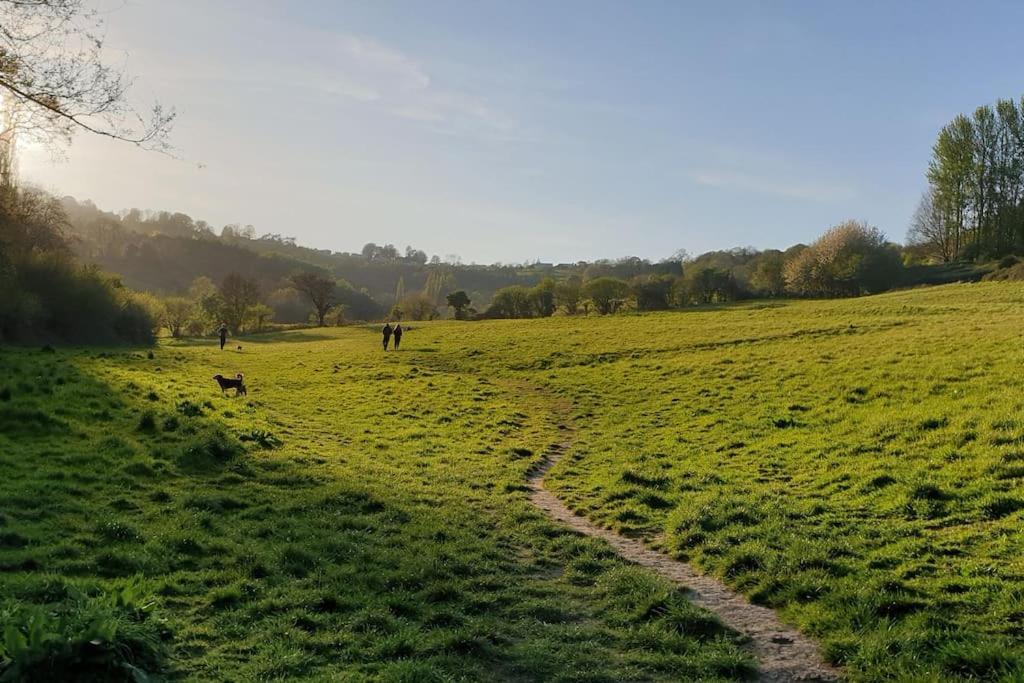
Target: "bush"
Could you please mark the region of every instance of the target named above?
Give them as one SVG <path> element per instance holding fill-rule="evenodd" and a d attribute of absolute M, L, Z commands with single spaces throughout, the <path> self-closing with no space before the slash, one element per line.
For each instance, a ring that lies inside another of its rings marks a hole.
<path fill-rule="evenodd" d="M 669 308 L 672 302 L 672 292 L 675 280 L 672 276 L 664 275 L 648 275 L 635 277 L 632 284 L 632 293 L 636 300 L 637 309 L 642 311 L 649 310 L 664 310 Z"/>
<path fill-rule="evenodd" d="M 244 452 L 242 445 L 235 439 L 218 427 L 206 427 L 198 432 L 183 444 L 178 456 L 178 464 L 184 467 L 194 469 L 202 469 L 225 464 Z"/>
<path fill-rule="evenodd" d="M 152 432 L 156 430 L 156 417 L 152 411 L 145 411 L 140 417 L 137 427 L 138 430 L 144 432 Z"/>
<path fill-rule="evenodd" d="M 624 281 L 616 278 L 608 277 L 599 277 L 587 282 L 583 287 L 583 295 L 591 301 L 598 313 L 603 315 L 616 312 L 625 302 L 630 295 L 629 285 Z"/>
<path fill-rule="evenodd" d="M 13 273 L 0 288 L 0 340 L 19 342 L 54 340 L 66 342 L 103 344 L 118 343 L 152 343 L 157 319 L 137 295 L 123 288 L 117 279 L 103 274 L 94 268 L 79 266 L 63 254 L 31 254 L 17 265 Z"/>
<path fill-rule="evenodd" d="M 901 278 L 903 265 L 897 248 L 886 241 L 884 233 L 865 223 L 851 220 L 833 227 L 807 248 L 800 251 L 786 262 L 784 272 L 787 289 L 794 294 L 830 296 L 853 296 L 880 292 L 895 286 Z"/>
<path fill-rule="evenodd" d="M 115 591 L 89 598 L 72 587 L 66 588 L 67 598 L 59 604 L 46 606 L 10 604 L 0 609 L 0 623 L 4 624 L 3 637 L 0 641 L 0 679 L 7 680 L 114 680 L 132 681 L 149 680 L 148 674 L 161 672 L 166 654 L 156 622 L 149 617 L 154 603 L 148 599 L 140 582 L 133 580 Z"/>
<path fill-rule="evenodd" d="M 238 439 L 243 442 L 250 442 L 264 449 L 275 449 L 281 446 L 283 442 L 271 432 L 264 430 L 254 429 L 249 432 L 241 434 Z"/>
<path fill-rule="evenodd" d="M 737 298 L 739 288 L 734 277 L 729 271 L 712 267 L 689 268 L 684 277 L 678 279 L 674 287 L 673 297 L 678 305 L 721 303 L 731 301 Z"/>
<path fill-rule="evenodd" d="M 75 262 L 63 233 L 68 221 L 59 201 L 38 190 L 6 190 L 0 194 L 0 341 L 27 343 L 44 340 L 102 344 L 151 342 L 158 316 L 146 308 L 146 302 L 122 287 L 120 281 L 89 267 L 84 267 Z"/>
<path fill-rule="evenodd" d="M 499 289 L 495 294 L 491 304 L 483 314 L 484 318 L 529 318 L 534 316 L 536 309 L 534 305 L 531 289 L 520 284 Z"/>

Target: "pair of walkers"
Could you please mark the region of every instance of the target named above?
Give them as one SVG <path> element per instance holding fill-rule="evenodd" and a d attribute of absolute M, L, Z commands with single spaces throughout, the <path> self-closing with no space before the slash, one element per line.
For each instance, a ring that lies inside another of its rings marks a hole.
<path fill-rule="evenodd" d="M 399 348 L 403 332 L 402 326 L 398 323 L 392 328 L 390 323 L 386 323 L 382 330 L 383 340 L 383 349 L 388 351 L 389 342 L 393 337 L 394 343 L 394 349 L 398 350 Z"/>

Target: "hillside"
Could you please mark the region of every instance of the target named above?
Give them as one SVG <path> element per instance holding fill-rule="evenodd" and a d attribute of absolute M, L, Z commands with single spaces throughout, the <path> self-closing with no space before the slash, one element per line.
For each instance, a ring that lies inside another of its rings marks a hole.
<path fill-rule="evenodd" d="M 349 283 L 340 302 L 347 306 L 350 317 L 366 320 L 382 317 L 394 305 L 399 289 L 409 293 L 425 290 L 431 277 L 443 281 L 444 290 L 465 289 L 476 307 L 484 308 L 498 289 L 513 285 L 534 285 L 545 277 L 582 274 L 590 267 L 591 272 L 633 274 L 656 271 L 658 267 L 634 258 L 618 263 L 543 265 L 462 265 L 429 261 L 423 252 L 407 249 L 408 256 L 402 256 L 393 248 L 379 248 L 375 255 L 317 250 L 297 245 L 293 239 L 270 234 L 257 238 L 254 233 L 238 226 L 226 226 L 218 236 L 208 224 L 180 213 L 131 211 L 118 214 L 100 210 L 91 203 L 64 197 L 61 202 L 69 218 L 69 229 L 78 258 L 121 276 L 128 287 L 164 296 L 184 294 L 194 279 L 203 275 L 218 283 L 227 272 L 236 272 L 256 280 L 265 300 L 276 291 L 288 288 L 287 277 L 295 272 L 313 270 Z M 308 313 L 303 306 L 290 302 L 284 306 L 277 305 L 279 322 L 304 322 Z"/>

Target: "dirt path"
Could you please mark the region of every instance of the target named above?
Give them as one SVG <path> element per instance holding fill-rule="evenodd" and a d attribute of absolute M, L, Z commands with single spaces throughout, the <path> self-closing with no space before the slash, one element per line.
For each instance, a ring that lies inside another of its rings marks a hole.
<path fill-rule="evenodd" d="M 767 682 L 802 681 L 841 681 L 842 675 L 823 661 L 814 642 L 781 622 L 771 609 L 755 605 L 714 578 L 700 573 L 687 563 L 673 559 L 647 547 L 640 541 L 625 537 L 614 531 L 602 528 L 573 512 L 544 487 L 544 475 L 572 447 L 573 431 L 566 423 L 558 426 L 563 438 L 545 454 L 545 458 L 528 476 L 531 502 L 552 518 L 584 534 L 605 540 L 625 559 L 651 569 L 660 575 L 689 589 L 693 603 L 715 613 L 729 627 L 749 638 L 748 648 L 757 660 L 761 672 L 758 680 Z"/>

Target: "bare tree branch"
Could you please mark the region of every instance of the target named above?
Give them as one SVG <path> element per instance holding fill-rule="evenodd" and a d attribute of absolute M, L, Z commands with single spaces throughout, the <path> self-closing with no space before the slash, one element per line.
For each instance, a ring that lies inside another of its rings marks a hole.
<path fill-rule="evenodd" d="M 156 102 L 144 115 L 127 99 L 131 84 L 122 71 L 109 65 L 103 52 L 103 20 L 82 0 L 0 0 L 0 92 L 6 92 L 2 126 L 22 135 L 40 140 L 52 148 L 67 144 L 76 129 L 166 154 L 171 149 L 167 138 L 176 115 Z M 3 134 L 12 140 L 9 130 Z"/>

